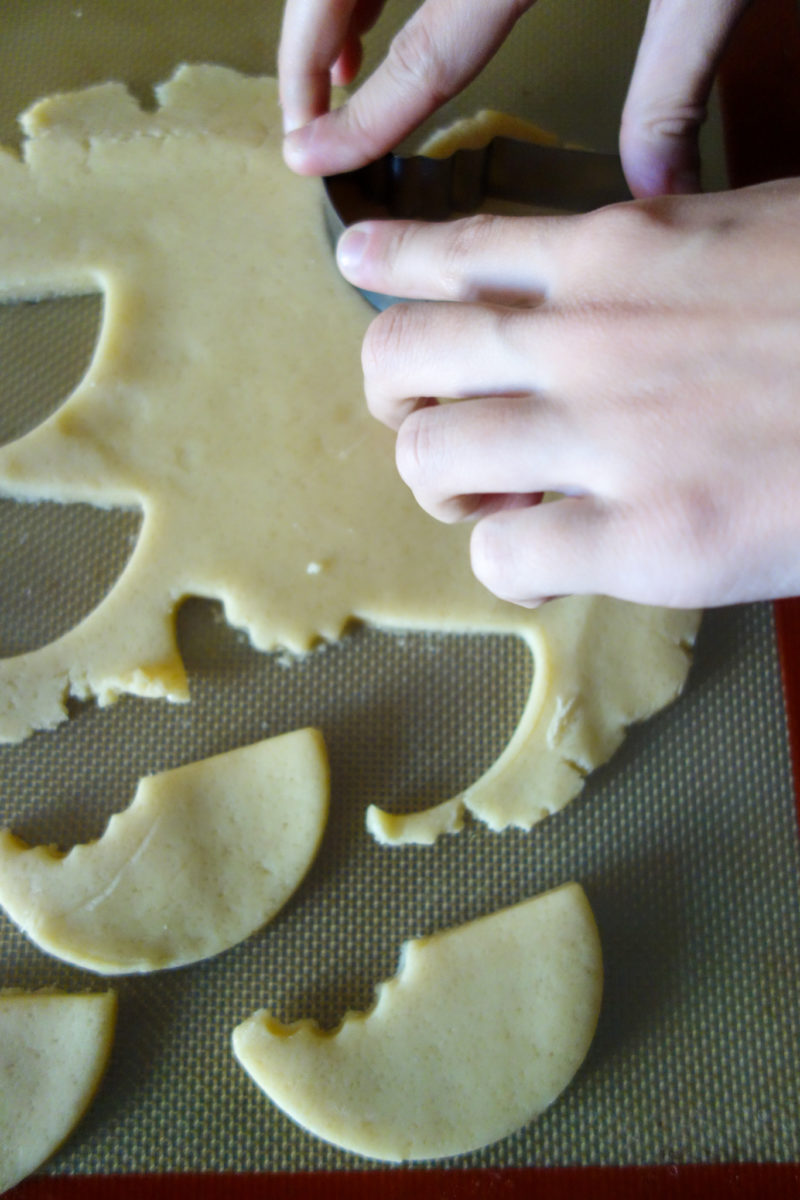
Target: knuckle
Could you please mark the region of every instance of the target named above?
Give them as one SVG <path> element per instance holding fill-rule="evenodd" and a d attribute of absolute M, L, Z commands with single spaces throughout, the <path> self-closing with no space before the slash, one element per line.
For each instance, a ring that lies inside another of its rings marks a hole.
<path fill-rule="evenodd" d="M 498 537 L 496 522 L 488 517 L 477 522 L 471 534 L 470 553 L 472 570 L 479 582 L 501 599 L 511 599 L 514 595 L 514 562 L 505 538 Z"/>
<path fill-rule="evenodd" d="M 405 304 L 394 304 L 387 308 L 372 321 L 367 330 L 362 345 L 362 369 L 367 383 L 379 378 L 389 371 L 403 341 L 408 327 L 409 317 L 409 306 Z"/>
<path fill-rule="evenodd" d="M 383 150 L 381 126 L 376 123 L 376 110 L 365 104 L 361 92 L 356 92 L 334 114 L 336 118 L 343 122 L 343 129 L 349 139 L 371 157 L 377 157 Z"/>
<path fill-rule="evenodd" d="M 698 487 L 687 494 L 680 492 L 668 500 L 659 496 L 624 514 L 626 540 L 633 565 L 630 574 L 633 581 L 632 598 L 669 607 L 691 607 L 704 605 L 712 597 L 715 585 L 723 580 L 728 566 L 719 554 L 721 513 L 708 489 Z"/>
<path fill-rule="evenodd" d="M 414 247 L 418 239 L 418 231 L 415 224 L 401 221 L 393 221 L 387 225 L 389 232 L 382 247 L 382 273 L 386 282 L 391 283 L 397 270 L 402 270 L 404 260 L 413 259 Z"/>
<path fill-rule="evenodd" d="M 662 108 L 656 108 L 642 115 L 640 122 L 641 135 L 650 142 L 671 141 L 682 143 L 692 138 L 706 118 L 707 108 L 704 103 L 686 102 Z"/>
<path fill-rule="evenodd" d="M 456 300 L 471 299 L 467 290 L 475 261 L 480 259 L 490 247 L 497 219 L 489 214 L 478 214 L 454 221 L 449 225 L 440 267 L 440 282 L 447 297 Z"/>
<path fill-rule="evenodd" d="M 416 18 L 412 18 L 392 39 L 384 66 L 386 73 L 394 83 L 405 91 L 411 89 L 418 95 L 422 94 L 433 106 L 438 107 L 448 99 L 452 89 L 448 89 L 449 68 L 435 40 L 418 14 Z"/>
<path fill-rule="evenodd" d="M 628 241 L 634 231 L 640 228 L 643 207 L 636 204 L 624 204 L 610 205 L 576 217 L 575 226 L 577 237 L 585 247 L 592 246 L 607 253 L 609 249 L 618 245 L 620 241 Z"/>
<path fill-rule="evenodd" d="M 396 464 L 401 477 L 410 488 L 415 491 L 425 486 L 436 473 L 436 463 L 438 455 L 438 440 L 435 436 L 427 409 L 421 409 L 413 412 L 404 420 L 398 432 L 396 444 Z"/>
<path fill-rule="evenodd" d="M 665 215 L 658 200 L 639 200 L 613 204 L 569 219 L 573 221 L 568 251 L 565 255 L 570 277 L 578 281 L 586 279 L 593 270 L 607 272 L 610 263 L 615 271 L 624 270 L 643 255 L 652 253 L 655 247 L 655 239 L 662 239 L 665 229 Z"/>
<path fill-rule="evenodd" d="M 508 377 L 516 376 L 518 382 L 515 391 L 527 391 L 531 384 L 532 362 L 536 362 L 535 371 L 538 382 L 543 385 L 549 376 L 555 356 L 553 352 L 553 338 L 551 333 L 548 351 L 551 361 L 546 366 L 541 353 L 537 353 L 537 342 L 546 323 L 532 320 L 529 312 L 521 308 L 495 306 L 487 307 L 483 310 L 484 334 L 488 344 L 496 348 L 496 352 L 503 360 Z M 491 410 L 493 422 L 505 410 L 499 397 L 497 406 Z"/>

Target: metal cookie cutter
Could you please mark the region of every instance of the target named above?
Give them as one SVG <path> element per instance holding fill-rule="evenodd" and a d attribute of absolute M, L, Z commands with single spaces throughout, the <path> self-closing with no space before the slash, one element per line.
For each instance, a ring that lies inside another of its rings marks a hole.
<path fill-rule="evenodd" d="M 419 156 L 401 157 L 391 153 L 355 171 L 324 178 L 326 227 L 333 246 L 347 226 L 362 219 L 408 218 L 435 221 L 475 211 L 489 198 L 566 212 L 582 212 L 631 198 L 618 155 L 543 145 L 498 136 L 481 149 L 461 149 L 444 159 Z M 396 298 L 359 289 L 375 308 L 382 309 L 395 302 Z"/>

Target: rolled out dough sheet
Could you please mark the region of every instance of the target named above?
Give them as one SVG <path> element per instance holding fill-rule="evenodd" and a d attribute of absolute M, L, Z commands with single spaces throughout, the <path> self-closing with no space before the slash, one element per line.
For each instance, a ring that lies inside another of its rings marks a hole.
<path fill-rule="evenodd" d="M 295 177 L 282 165 L 276 82 L 206 65 L 182 68 L 157 91 L 159 109 L 145 113 L 120 84 L 108 84 L 39 102 L 24 117 L 24 158 L 0 154 L 0 297 L 17 300 L 99 291 L 105 307 L 99 341 L 86 375 L 65 402 L 38 427 L 0 450 L 0 495 L 137 508 L 144 515 L 136 548 L 112 591 L 80 624 L 46 647 L 0 662 L 0 738 L 10 742 L 63 721 L 67 694 L 109 702 L 121 692 L 186 700 L 186 677 L 174 634 L 175 610 L 189 594 L 221 600 L 229 622 L 246 630 L 256 647 L 305 653 L 318 639 L 336 639 L 353 616 L 383 628 L 516 633 L 526 640 L 536 660 L 532 693 L 515 735 L 497 762 L 463 797 L 466 808 L 493 827 L 528 826 L 578 793 L 585 774 L 614 751 L 628 726 L 674 699 L 685 681 L 698 616 L 591 598 L 565 599 L 533 613 L 496 600 L 475 581 L 469 569 L 466 528 L 443 528 L 420 511 L 394 473 L 391 435 L 368 416 L 362 398 L 359 347 L 371 310 L 338 276 L 322 228 L 319 182 Z"/>

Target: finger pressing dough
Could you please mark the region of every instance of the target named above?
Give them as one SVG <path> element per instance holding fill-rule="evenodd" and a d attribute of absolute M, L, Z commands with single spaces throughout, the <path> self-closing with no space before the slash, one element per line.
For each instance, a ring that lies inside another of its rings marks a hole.
<path fill-rule="evenodd" d="M 327 816 L 328 772 L 324 743 L 319 732 L 307 728 L 141 780 L 130 808 L 112 817 L 100 840 L 75 847 L 65 855 L 50 847 L 30 847 L 7 831 L 0 832 L 0 904 L 12 920 L 45 952 L 95 972 L 119 974 L 179 966 L 212 956 L 240 942 L 273 917 L 300 883 L 317 851 Z"/>
<path fill-rule="evenodd" d="M 37 1168 L 61 1145 L 81 1118 L 99 1084 L 110 1054 L 116 1017 L 116 994 L 112 991 L 99 994 L 67 994 L 45 991 L 30 993 L 9 989 L 0 991 L 0 1192 L 7 1190 Z"/>
<path fill-rule="evenodd" d="M 310 1020 L 286 1026 L 262 1010 L 235 1029 L 232 1041 L 237 1058 L 270 1099 L 300 1124 L 319 1137 L 365 1156 L 391 1161 L 439 1158 L 478 1149 L 518 1129 L 548 1106 L 569 1083 L 587 1053 L 598 1018 L 602 987 L 601 949 L 592 913 L 581 887 L 574 882 L 467 925 L 404 944 L 399 974 L 379 987 L 375 1007 L 367 1014 L 348 1014 L 336 1032 L 323 1032 Z"/>
<path fill-rule="evenodd" d="M 209 66 L 183 68 L 157 91 L 159 109 L 144 113 L 122 86 L 113 83 L 40 102 L 24 115 L 24 159 L 0 152 L 0 297 L 17 300 L 88 291 L 102 292 L 105 314 L 94 358 L 82 382 L 49 420 L 0 451 L 0 495 L 139 508 L 143 516 L 137 547 L 112 591 L 78 626 L 44 648 L 0 662 L 0 739 L 13 741 L 64 720 L 66 694 L 108 702 L 121 692 L 186 700 L 186 677 L 173 632 L 176 608 L 187 594 L 219 599 L 231 624 L 245 628 L 256 647 L 304 652 L 318 639 L 335 639 L 353 616 L 383 628 L 515 633 L 524 637 L 536 657 L 533 692 L 516 735 L 497 765 L 464 797 L 468 809 L 495 828 L 530 825 L 579 791 L 583 774 L 614 751 L 627 725 L 671 701 L 683 686 L 698 614 L 670 614 L 592 597 L 562 601 L 537 614 L 495 599 L 476 582 L 469 568 L 468 529 L 441 526 L 421 511 L 395 473 L 392 435 L 368 415 L 363 399 L 359 347 L 372 310 L 339 276 L 324 232 L 319 181 L 296 177 L 283 166 L 276 83 Z"/>

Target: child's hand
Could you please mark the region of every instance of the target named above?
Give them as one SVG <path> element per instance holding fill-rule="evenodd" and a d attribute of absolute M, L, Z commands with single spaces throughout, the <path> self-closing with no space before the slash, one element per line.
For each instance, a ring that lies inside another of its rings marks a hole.
<path fill-rule="evenodd" d="M 373 414 L 398 431 L 398 468 L 423 508 L 442 520 L 477 518 L 471 545 L 474 572 L 498 596 L 529 605 L 562 593 L 599 593 L 672 606 L 703 606 L 800 593 L 800 181 L 787 181 L 731 193 L 634 202 L 583 216 L 546 218 L 475 218 L 440 226 L 387 222 L 353 227 L 340 241 L 339 261 L 345 277 L 364 288 L 439 302 L 397 305 L 377 317 L 366 334 L 363 357 L 367 398 Z M 566 495 L 552 503 L 537 503 L 543 490 Z M 457 403 L 435 404 L 434 396 L 457 398 Z"/>
<path fill-rule="evenodd" d="M 393 40 L 386 58 L 340 110 L 329 112 L 331 83 L 348 84 L 357 72 L 361 56 L 361 35 L 373 25 L 383 7 L 383 0 L 287 0 L 278 58 L 281 101 L 287 132 L 285 153 L 289 166 L 304 174 L 329 174 L 356 168 L 390 150 L 449 98 L 466 86 L 495 53 L 523 11 L 531 6 L 532 0 L 425 0 Z"/>
<path fill-rule="evenodd" d="M 340 109 L 329 112 L 331 84 L 347 84 L 353 81 L 361 62 L 361 39 L 379 17 L 384 0 L 287 0 L 278 58 L 281 99 L 287 132 L 285 153 L 288 164 L 302 174 L 330 174 L 357 168 L 394 147 L 440 106 L 467 85 L 489 61 L 533 0 L 425 0 L 392 41 L 386 58 Z M 699 185 L 697 135 L 718 63 L 728 36 L 749 0 L 652 0 L 623 115 L 620 144 L 624 168 L 633 194 L 642 196 L 696 190 Z"/>

